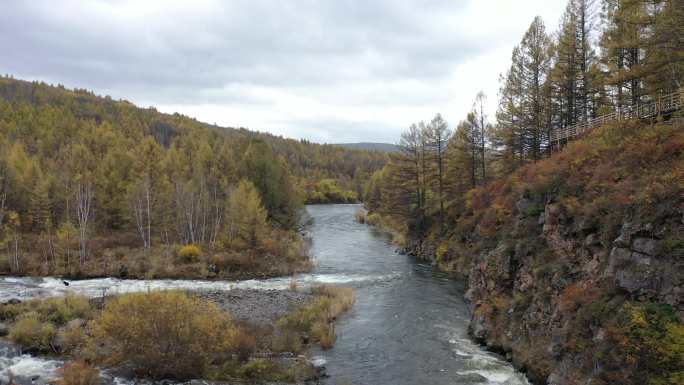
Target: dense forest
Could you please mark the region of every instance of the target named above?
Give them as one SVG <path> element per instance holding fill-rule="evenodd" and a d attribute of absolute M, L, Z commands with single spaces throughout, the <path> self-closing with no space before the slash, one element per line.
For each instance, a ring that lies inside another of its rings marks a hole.
<path fill-rule="evenodd" d="M 551 143 L 551 132 L 614 111 L 623 111 L 681 89 L 684 79 L 684 5 L 680 0 L 656 1 L 624 0 L 571 0 L 555 32 L 548 31 L 541 18 L 536 18 L 513 51 L 510 69 L 500 79 L 499 107 L 494 118 L 486 115 L 486 94 L 477 94 L 471 112 L 452 130 L 439 114 L 430 121 L 413 124 L 401 136 L 400 149 L 385 167 L 372 176 L 364 196 L 369 214 L 358 218 L 392 231 L 395 241 L 411 253 L 429 259 L 469 280 L 468 296 L 474 306 L 470 333 L 492 348 L 504 352 L 537 383 L 656 384 L 681 384 L 684 378 L 684 303 L 682 299 L 684 180 L 684 133 L 680 112 L 646 121 L 613 122 L 572 143 Z"/>
<path fill-rule="evenodd" d="M 269 275 L 305 269 L 307 265 L 303 241 L 297 233 L 303 203 L 356 202 L 371 174 L 385 164 L 386 155 L 380 152 L 355 150 L 288 139 L 242 129 L 223 128 L 203 123 L 179 114 L 162 114 L 151 108 L 139 108 L 126 101 L 96 96 L 92 92 L 17 80 L 6 75 L 0 81 L 0 272 L 16 274 L 38 274 L 197 277 L 259 273 Z"/>

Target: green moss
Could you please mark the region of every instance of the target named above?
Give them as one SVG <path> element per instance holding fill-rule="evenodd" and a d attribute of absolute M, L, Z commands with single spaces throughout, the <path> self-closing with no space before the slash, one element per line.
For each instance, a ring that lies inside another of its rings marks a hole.
<path fill-rule="evenodd" d="M 662 250 L 665 255 L 673 257 L 684 257 L 684 237 L 678 236 L 677 235 L 667 238 L 662 241 Z"/>

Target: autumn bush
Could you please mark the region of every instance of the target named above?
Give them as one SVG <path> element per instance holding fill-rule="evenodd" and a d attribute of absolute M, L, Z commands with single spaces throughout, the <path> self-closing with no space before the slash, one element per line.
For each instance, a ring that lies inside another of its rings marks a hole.
<path fill-rule="evenodd" d="M 51 322 L 57 325 L 63 325 L 75 319 L 89 319 L 93 311 L 88 298 L 81 296 L 68 295 L 63 297 L 50 298 L 33 303 L 37 305 L 36 310 L 43 320 Z"/>
<path fill-rule="evenodd" d="M 37 313 L 32 312 L 24 315 L 19 319 L 15 323 L 12 327 L 9 334 L 9 339 L 13 342 L 21 346 L 25 349 L 31 351 L 48 352 L 53 350 L 53 340 L 56 335 L 56 328 L 52 323 L 48 322 L 42 321 Z"/>
<path fill-rule="evenodd" d="M 322 179 L 316 183 L 310 191 L 307 192 L 306 203 L 311 204 L 347 203 L 354 203 L 358 201 L 358 197 L 356 192 L 348 190 L 343 190 L 334 179 Z"/>
<path fill-rule="evenodd" d="M 178 252 L 178 255 L 182 262 L 186 263 L 190 263 L 197 262 L 198 258 L 201 254 L 201 250 L 198 245 L 190 244 L 189 245 L 185 245 L 180 248 Z"/>
<path fill-rule="evenodd" d="M 171 291 L 140 294 L 129 294 L 118 297 L 109 302 L 100 315 L 91 324 L 93 341 L 96 345 L 95 352 L 98 362 L 107 365 L 127 365 L 132 367 L 138 375 L 154 378 L 167 378 L 184 379 L 201 376 L 211 362 L 230 353 L 234 349 L 236 328 L 229 316 L 213 304 L 180 292 Z"/>
<path fill-rule="evenodd" d="M 89 339 L 86 328 L 85 321 L 78 320 L 67 323 L 64 327 L 59 329 L 55 339 L 58 347 L 61 353 L 68 354 L 74 356 L 81 354 L 86 349 Z"/>
<path fill-rule="evenodd" d="M 322 348 L 327 349 L 332 347 L 336 339 L 333 322 L 338 316 L 352 307 L 355 301 L 355 295 L 353 289 L 326 285 L 313 287 L 311 291 L 316 297 L 312 302 L 305 306 L 280 319 L 278 323 L 281 328 L 293 330 L 310 335 L 312 339 L 320 344 Z"/>
<path fill-rule="evenodd" d="M 99 370 L 93 367 L 86 362 L 81 360 L 67 363 L 57 371 L 59 378 L 55 381 L 55 385 L 99 385 L 101 382 Z"/>
<path fill-rule="evenodd" d="M 64 297 L 58 297 L 41 300 L 34 300 L 16 304 L 5 304 L 0 306 L 0 319 L 12 322 L 9 337 L 12 341 L 22 346 L 26 349 L 41 352 L 56 352 L 62 348 L 56 342 L 60 328 L 75 320 L 86 320 L 92 316 L 93 310 L 87 298 L 69 295 Z"/>
<path fill-rule="evenodd" d="M 597 298 L 599 293 L 598 289 L 591 287 L 592 283 L 579 282 L 575 282 L 564 289 L 560 296 L 559 301 L 560 309 L 564 312 L 574 312 L 581 306 L 591 303 Z"/>
<path fill-rule="evenodd" d="M 607 324 L 607 337 L 611 343 L 612 349 L 601 352 L 603 364 L 626 368 L 622 372 L 605 373 L 602 379 L 610 383 L 638 383 L 652 385 L 680 385 L 684 379 L 684 325 L 680 322 L 674 309 L 668 305 L 645 302 L 647 303 L 626 302 L 612 313 L 611 319 Z"/>

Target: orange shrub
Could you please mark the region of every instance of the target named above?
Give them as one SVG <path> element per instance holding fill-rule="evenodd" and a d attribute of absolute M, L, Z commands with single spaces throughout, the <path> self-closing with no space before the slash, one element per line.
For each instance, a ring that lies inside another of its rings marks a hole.
<path fill-rule="evenodd" d="M 91 366 L 84 361 L 76 361 L 68 363 L 58 371 L 60 377 L 56 382 L 57 385 L 98 385 L 101 383 L 99 370 Z"/>
<path fill-rule="evenodd" d="M 570 285 L 564 289 L 560 296 L 559 301 L 560 308 L 564 312 L 573 312 L 583 305 L 590 303 L 597 299 L 599 293 L 597 288 L 587 287 L 588 284 L 583 282 L 577 282 Z"/>

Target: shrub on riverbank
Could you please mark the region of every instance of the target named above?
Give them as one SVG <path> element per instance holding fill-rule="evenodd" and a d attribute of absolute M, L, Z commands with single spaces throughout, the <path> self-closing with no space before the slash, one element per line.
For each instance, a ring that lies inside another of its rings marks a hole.
<path fill-rule="evenodd" d="M 68 363 L 58 371 L 59 379 L 54 382 L 55 385 L 98 385 L 101 383 L 99 370 L 93 367 L 84 361 L 74 361 Z"/>
<path fill-rule="evenodd" d="M 316 299 L 306 306 L 297 310 L 279 321 L 279 325 L 284 329 L 293 330 L 307 335 L 314 341 L 320 344 L 323 349 L 328 349 L 332 347 L 336 339 L 333 323 L 338 316 L 352 307 L 355 301 L 354 289 L 330 286 L 319 286 L 311 289 L 313 294 L 316 295 Z"/>
<path fill-rule="evenodd" d="M 52 348 L 52 341 L 56 334 L 55 326 L 51 323 L 41 321 L 36 313 L 29 313 L 17 321 L 12 328 L 9 335 L 9 339 L 30 351 L 50 351 Z"/>
<path fill-rule="evenodd" d="M 59 334 L 66 330 L 69 323 L 74 320 L 85 320 L 92 316 L 93 310 L 87 298 L 72 296 L 64 297 L 30 301 L 16 304 L 4 304 L 0 306 L 0 320 L 14 323 L 9 334 L 9 339 L 28 350 L 40 352 L 55 352 L 66 349 L 60 348 L 56 340 Z M 72 342 L 76 340 L 69 336 L 68 340 Z"/>
<path fill-rule="evenodd" d="M 358 195 L 355 191 L 347 190 L 340 186 L 336 180 L 332 179 L 323 179 L 319 181 L 311 188 L 306 191 L 306 203 L 311 204 L 354 203 L 358 202 Z"/>
<path fill-rule="evenodd" d="M 238 380 L 295 382 L 314 376 L 316 372 L 307 360 L 294 357 L 315 342 L 328 349 L 335 341 L 334 320 L 355 303 L 353 289 L 323 286 L 312 288 L 313 300 L 284 317 L 273 326 L 266 326 L 241 320 L 239 324 L 232 321 L 230 315 L 211 302 L 189 293 L 174 291 L 127 294 L 108 298 L 106 305 L 100 307 L 100 301 L 91 301 L 86 298 L 72 296 L 29 301 L 15 304 L 0 304 L 0 320 L 10 325 L 10 340 L 35 353 L 59 354 L 75 361 L 95 364 L 106 367 L 125 367 L 140 377 L 177 379 L 202 378 L 224 381 Z M 89 370 L 79 363 L 69 367 L 63 378 L 64 384 L 69 385 L 78 378 L 74 373 Z"/>
<path fill-rule="evenodd" d="M 92 240 L 92 252 L 87 261 L 80 266 L 66 264 L 65 254 L 48 260 L 42 255 L 26 253 L 22 256 L 25 269 L 21 271 L 11 271 L 2 267 L 4 255 L 0 257 L 0 274 L 36 276 L 61 276 L 73 279 L 107 277 L 142 279 L 221 279 L 232 280 L 281 276 L 310 271 L 312 263 L 308 255 L 307 242 L 294 232 L 280 229 L 272 229 L 260 247 L 255 249 L 233 250 L 218 245 L 214 247 L 204 246 L 197 251 L 193 246 L 169 245 L 160 244 L 149 249 L 130 247 L 136 241 L 126 233 L 110 234 L 108 238 L 96 238 Z M 26 243 L 37 243 L 39 239 L 27 235 L 23 238 Z M 76 252 L 72 250 L 70 259 L 77 258 Z"/>
<path fill-rule="evenodd" d="M 126 365 L 132 367 L 140 375 L 157 379 L 166 378 L 186 379 L 203 375 L 208 365 L 223 356 L 230 354 L 235 342 L 236 328 L 229 316 L 213 304 L 179 292 L 154 292 L 143 294 L 139 293 L 123 295 L 108 303 L 100 315 L 91 323 L 94 352 L 97 361 L 107 365 Z"/>

